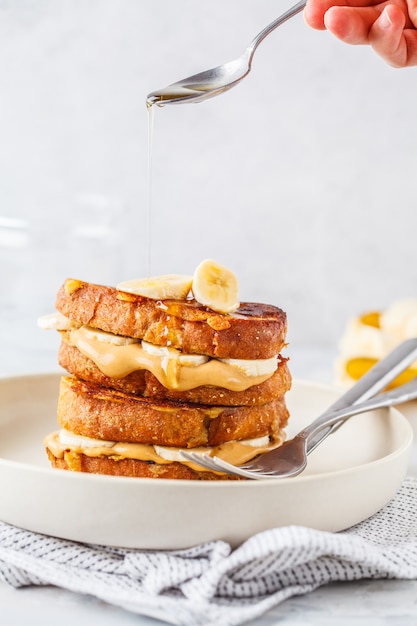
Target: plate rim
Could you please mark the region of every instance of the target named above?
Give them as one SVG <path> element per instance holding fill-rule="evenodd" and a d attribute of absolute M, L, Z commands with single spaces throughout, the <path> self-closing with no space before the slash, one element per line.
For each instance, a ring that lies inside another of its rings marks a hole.
<path fill-rule="evenodd" d="M 397 492 L 407 474 L 413 433 L 408 419 L 395 409 L 384 409 L 385 425 L 378 429 L 378 421 L 371 420 L 365 442 L 371 452 L 353 456 L 351 465 L 344 460 L 339 470 L 327 465 L 328 451 L 324 454 L 324 466 L 314 473 L 295 477 L 260 481 L 203 481 L 122 477 L 57 470 L 40 462 L 41 456 L 31 454 L 29 463 L 25 462 L 26 446 L 33 451 L 32 441 L 54 417 L 50 415 L 51 403 L 58 400 L 58 372 L 0 378 L 0 387 L 11 381 L 14 387 L 10 395 L 6 394 L 4 408 L 11 407 L 11 419 L 4 421 L 6 433 L 4 449 L 7 454 L 9 433 L 12 454 L 20 442 L 20 430 L 13 439 L 13 418 L 23 423 L 32 406 L 15 386 L 29 379 L 28 392 L 35 392 L 33 414 L 43 416 L 22 442 L 23 453 L 14 459 L 0 458 L 0 484 L 4 492 L 0 504 L 0 519 L 4 522 L 30 531 L 71 541 L 141 550 L 171 550 L 187 548 L 209 541 L 223 540 L 235 548 L 254 535 L 269 529 L 292 525 L 305 526 L 328 532 L 339 532 L 368 518 L 380 510 Z M 295 402 L 299 402 L 298 411 L 313 399 L 319 411 L 336 397 L 340 391 L 329 385 L 294 379 Z M 379 435 L 392 432 L 393 442 L 388 448 Z M 15 490 L 27 490 L 24 508 Z M 351 441 L 357 436 L 358 425 L 348 434 Z M 15 413 L 12 405 L 20 400 L 22 404 Z M 377 433 L 376 446 L 372 445 L 373 432 Z M 44 379 L 43 386 L 39 387 L 40 376 Z M 317 395 L 309 400 L 309 392 Z M 347 498 L 344 493 L 355 493 Z"/>
<path fill-rule="evenodd" d="M 195 488 L 204 486 L 209 489 L 254 488 L 260 481 L 249 480 L 245 481 L 198 481 L 190 479 L 176 479 L 117 476 L 78 472 L 70 472 L 66 470 L 49 467 L 45 467 L 4 458 L 0 455 L 0 467 L 9 467 L 23 471 L 28 470 L 47 475 L 59 475 L 66 480 L 85 480 L 91 482 L 122 482 L 126 484 L 149 484 L 165 486 L 186 484 Z M 392 460 L 406 452 L 412 446 L 414 435 L 412 427 L 406 416 L 395 406 L 384 408 L 379 410 L 398 416 L 405 433 L 401 444 L 388 454 L 374 460 L 349 467 L 318 474 L 310 474 L 306 475 L 302 473 L 296 476 L 262 480 L 263 485 L 269 484 L 274 486 L 278 483 L 310 482 L 319 478 L 317 477 L 339 476 L 347 474 L 365 466 L 374 466 Z M 22 380 L 28 380 L 52 378 L 57 378 L 57 383 L 63 372 L 55 371 L 49 372 L 38 372 L 31 374 L 0 376 L 0 387 L 9 382 L 17 383 Z M 292 382 L 305 387 L 309 387 L 315 390 L 338 394 L 344 392 L 339 387 L 330 384 L 297 378 Z"/>

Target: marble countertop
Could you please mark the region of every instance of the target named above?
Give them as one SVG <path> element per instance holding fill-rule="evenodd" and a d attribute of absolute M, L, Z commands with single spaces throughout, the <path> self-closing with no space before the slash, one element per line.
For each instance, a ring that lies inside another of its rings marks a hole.
<path fill-rule="evenodd" d="M 390 581 L 381 580 L 331 584 L 318 589 L 310 594 L 291 598 L 256 620 L 249 622 L 249 626 L 293 625 L 298 626 L 351 626 L 353 622 L 358 626 L 383 626 L 390 623 L 413 626 L 417 623 L 417 581 Z M 91 597 L 72 593 L 61 589 L 49 587 L 42 588 L 32 587 L 17 590 L 0 583 L 0 602 L 3 622 L 9 626 L 18 626 L 29 623 L 48 623 L 59 622 L 60 626 L 71 626 L 76 623 L 80 626 L 86 626 L 95 623 L 105 626 L 158 626 L 166 623 L 154 619 L 129 613 Z M 292 359 L 293 377 L 330 384 L 332 379 L 333 354 L 329 350 L 305 349 L 295 350 Z M 417 437 L 413 448 L 408 474 L 417 476 Z M 417 431 L 417 409 L 411 405 L 406 412 L 416 433 Z"/>

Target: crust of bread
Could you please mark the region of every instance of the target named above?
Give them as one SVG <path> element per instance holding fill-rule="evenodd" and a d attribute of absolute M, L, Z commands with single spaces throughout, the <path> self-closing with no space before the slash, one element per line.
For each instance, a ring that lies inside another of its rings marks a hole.
<path fill-rule="evenodd" d="M 251 387 L 246 390 L 237 392 L 214 386 L 203 386 L 187 391 L 176 391 L 165 388 L 152 373 L 144 370 L 138 370 L 120 379 L 112 378 L 103 374 L 93 361 L 84 355 L 78 348 L 63 341 L 59 349 L 58 360 L 59 364 L 71 374 L 85 381 L 120 391 L 124 393 L 156 399 L 165 399 L 182 402 L 188 402 L 202 404 L 229 406 L 250 406 L 267 403 L 277 397 L 285 394 L 291 387 L 291 377 L 287 363 L 287 359 L 280 358 L 276 372 L 265 382 Z"/>
<path fill-rule="evenodd" d="M 240 477 L 206 471 L 197 471 L 186 465 L 178 462 L 173 462 L 165 464 L 159 464 L 143 461 L 131 459 L 114 459 L 107 457 L 89 457 L 80 453 L 67 451 L 62 459 L 56 458 L 48 448 L 46 450 L 49 460 L 54 468 L 89 473 L 93 473 L 117 476 L 144 478 L 154 478 L 200 480 L 246 480 Z"/>
<path fill-rule="evenodd" d="M 278 355 L 285 346 L 287 326 L 286 314 L 279 308 L 271 305 L 252 303 L 244 303 L 231 315 L 219 314 L 193 300 L 176 301 L 172 300 L 155 300 L 120 291 L 112 287 L 97 285 L 73 279 L 67 279 L 57 294 L 56 307 L 65 316 L 80 323 L 120 335 L 143 339 L 157 345 L 176 347 L 188 354 L 200 354 L 222 358 L 253 359 L 264 359 Z"/>
<path fill-rule="evenodd" d="M 228 441 L 250 439 L 267 435 L 275 438 L 288 421 L 288 413 L 284 398 L 281 396 L 266 404 L 247 407 L 225 407 L 152 400 L 126 394 L 87 383 L 72 377 L 62 377 L 58 405 L 58 422 L 61 427 L 78 434 L 93 438 L 120 442 L 143 443 L 188 448 L 207 445 L 213 446 Z"/>

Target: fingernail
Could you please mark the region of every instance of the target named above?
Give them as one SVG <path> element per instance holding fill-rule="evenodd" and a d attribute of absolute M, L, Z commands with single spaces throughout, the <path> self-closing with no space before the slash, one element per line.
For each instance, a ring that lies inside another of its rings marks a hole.
<path fill-rule="evenodd" d="M 387 29 L 391 27 L 392 23 L 388 13 L 387 7 L 386 6 L 380 16 L 379 20 L 378 20 L 380 28 Z"/>

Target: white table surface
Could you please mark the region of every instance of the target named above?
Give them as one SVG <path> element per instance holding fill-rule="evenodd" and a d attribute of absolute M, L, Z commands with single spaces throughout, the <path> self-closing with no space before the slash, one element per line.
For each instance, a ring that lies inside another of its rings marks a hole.
<path fill-rule="evenodd" d="M 417 581 L 387 581 L 382 580 L 332 584 L 321 588 L 312 593 L 287 600 L 260 618 L 250 622 L 248 626 L 287 626 L 353 626 L 385 626 L 389 624 L 397 626 L 415 626 L 417 622 Z M 9 626 L 21 626 L 29 624 L 51 624 L 56 623 L 60 626 L 89 626 L 94 623 L 103 626 L 161 626 L 164 622 L 127 612 L 90 597 L 51 587 L 14 589 L 0 583 L 1 624 Z M 293 352 L 291 359 L 293 377 L 327 383 L 332 383 L 333 354 L 329 350 L 300 349 Z M 417 477 L 417 436 L 410 461 L 409 474 Z M 417 406 L 411 406 L 405 411 L 417 433 Z M 16 373 L 16 365 L 10 362 L 11 372 Z M 2 370 L 1 374 L 9 373 Z"/>

